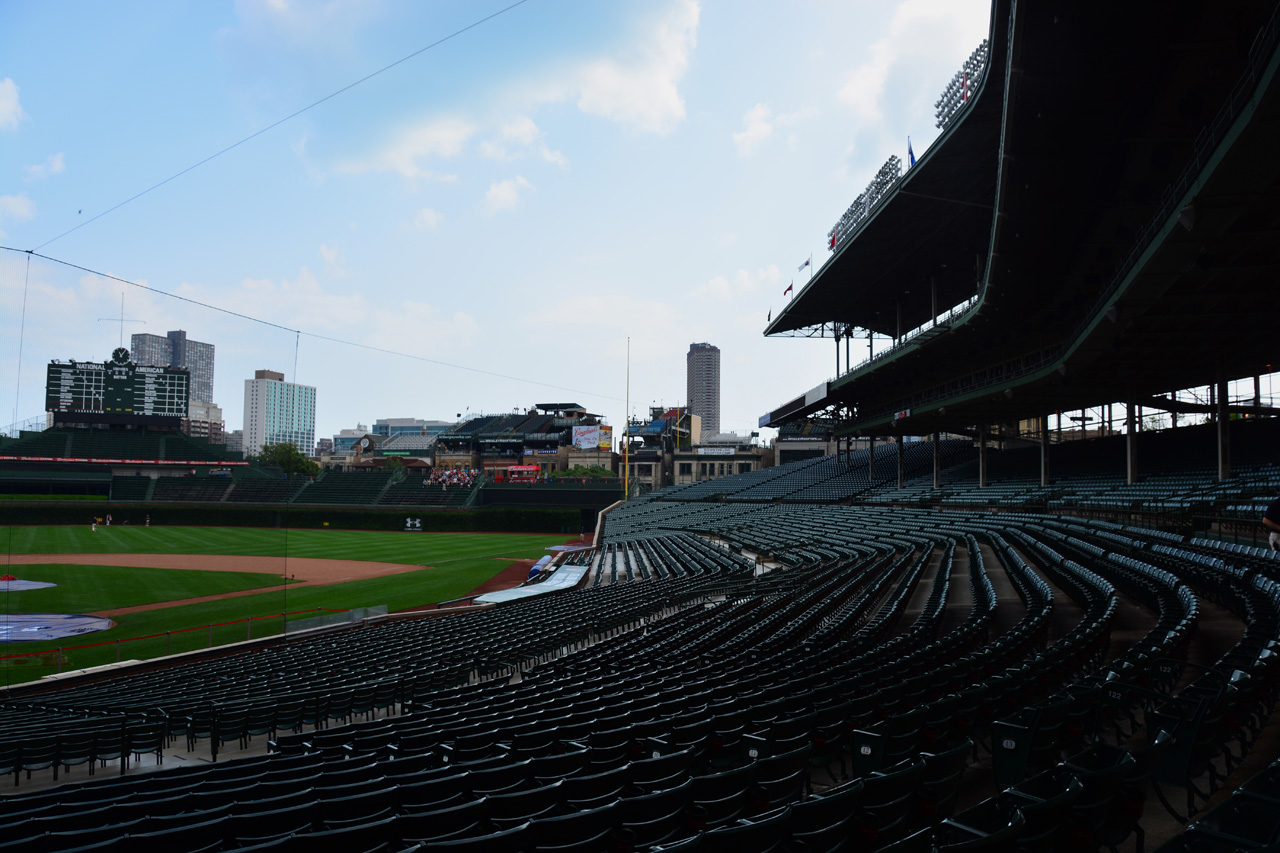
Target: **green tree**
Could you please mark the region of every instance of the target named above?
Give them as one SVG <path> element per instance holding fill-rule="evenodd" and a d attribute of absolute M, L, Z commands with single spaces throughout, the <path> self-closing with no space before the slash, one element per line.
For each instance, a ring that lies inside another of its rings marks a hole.
<path fill-rule="evenodd" d="M 308 458 L 291 442 L 262 445 L 262 449 L 257 458 L 262 466 L 275 466 L 281 468 L 285 474 L 304 474 L 314 476 L 319 472 L 319 466 Z"/>
<path fill-rule="evenodd" d="M 388 472 L 394 472 L 404 468 L 404 461 L 399 457 L 388 457 L 386 463 L 383 469 Z"/>
<path fill-rule="evenodd" d="M 593 464 L 589 466 L 575 466 L 565 471 L 550 472 L 549 476 L 555 478 L 590 478 L 594 479 L 607 478 L 617 478 L 616 473 L 602 466 Z"/>

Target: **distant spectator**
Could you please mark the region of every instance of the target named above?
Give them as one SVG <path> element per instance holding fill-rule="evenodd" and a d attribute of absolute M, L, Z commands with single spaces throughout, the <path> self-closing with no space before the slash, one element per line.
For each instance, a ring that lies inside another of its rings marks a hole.
<path fill-rule="evenodd" d="M 1270 531 L 1269 536 L 1269 540 L 1272 550 L 1280 550 L 1280 498 L 1270 503 L 1263 516 L 1263 524 Z"/>
<path fill-rule="evenodd" d="M 446 488 L 450 485 L 470 487 L 474 484 L 479 472 L 473 469 L 432 469 L 429 480 L 432 485 L 440 485 Z M 428 482 L 424 479 L 424 485 Z"/>

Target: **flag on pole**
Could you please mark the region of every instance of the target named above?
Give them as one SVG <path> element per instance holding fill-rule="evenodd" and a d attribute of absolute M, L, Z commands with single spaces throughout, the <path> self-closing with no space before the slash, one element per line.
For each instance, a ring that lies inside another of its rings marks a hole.
<path fill-rule="evenodd" d="M 961 93 L 961 102 L 964 103 L 969 100 L 969 81 L 967 71 L 966 71 L 963 78 L 963 83 Z"/>
<path fill-rule="evenodd" d="M 767 322 L 771 322 L 771 310 L 770 308 L 768 314 L 767 318 Z"/>
<path fill-rule="evenodd" d="M 834 251 L 836 244 L 837 237 L 834 231 L 830 234 L 829 241 L 829 250 Z"/>
<path fill-rule="evenodd" d="M 798 272 L 803 271 L 806 267 L 810 266 L 812 258 L 808 259 L 798 267 Z"/>
<path fill-rule="evenodd" d="M 915 165 L 916 159 L 911 146 L 910 137 L 908 137 L 908 168 L 909 168 Z"/>
<path fill-rule="evenodd" d="M 788 287 L 784 290 L 783 294 L 784 296 L 792 292 L 794 287 L 794 282 L 791 282 Z"/>

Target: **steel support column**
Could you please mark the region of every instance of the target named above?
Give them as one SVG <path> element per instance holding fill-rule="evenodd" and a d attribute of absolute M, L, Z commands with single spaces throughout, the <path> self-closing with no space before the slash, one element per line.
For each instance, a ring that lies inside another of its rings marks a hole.
<path fill-rule="evenodd" d="M 1043 413 L 1039 418 L 1040 444 L 1040 485 L 1046 488 L 1049 484 L 1049 448 L 1048 415 Z"/>
<path fill-rule="evenodd" d="M 933 489 L 941 489 L 941 470 L 940 447 L 940 433 L 935 431 L 932 435 L 932 441 L 933 447 L 932 451 L 933 459 Z"/>
<path fill-rule="evenodd" d="M 1221 482 L 1231 478 L 1231 463 L 1229 397 L 1228 381 L 1225 369 L 1219 364 L 1217 380 L 1217 441 L 1218 463 L 1218 478 Z"/>
<path fill-rule="evenodd" d="M 985 421 L 978 424 L 979 436 L 979 457 L 978 488 L 986 488 L 988 485 L 987 452 L 987 430 Z"/>
<path fill-rule="evenodd" d="M 1138 407 L 1134 401 L 1128 400 L 1126 405 L 1126 483 L 1131 485 L 1137 482 L 1138 460 L 1137 436 L 1138 418 Z"/>
<path fill-rule="evenodd" d="M 897 444 L 897 485 L 900 490 L 904 485 L 904 436 L 899 434 Z"/>

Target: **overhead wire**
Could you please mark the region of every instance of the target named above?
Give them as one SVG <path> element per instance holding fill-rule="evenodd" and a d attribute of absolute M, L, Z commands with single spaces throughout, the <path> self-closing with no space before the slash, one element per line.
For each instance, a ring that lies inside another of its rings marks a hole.
<path fill-rule="evenodd" d="M 299 329 L 167 291 L 68 261 L 29 250 L 0 245 L 0 250 L 23 254 L 113 281 L 151 293 L 184 302 L 202 308 L 292 334 L 314 339 L 473 373 L 607 400 L 622 401 L 619 397 L 540 381 L 372 345 Z"/>
<path fill-rule="evenodd" d="M 102 218 L 140 198 L 271 130 L 425 52 L 430 50 L 523 4 L 529 0 L 517 0 L 508 6 L 457 30 L 311 103 L 208 156 L 81 223 L 34 247 L 31 251 L 37 251 Z"/>

